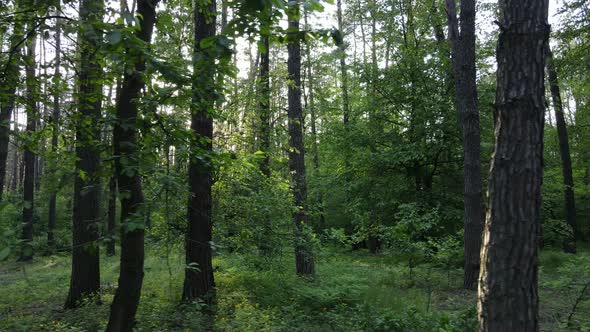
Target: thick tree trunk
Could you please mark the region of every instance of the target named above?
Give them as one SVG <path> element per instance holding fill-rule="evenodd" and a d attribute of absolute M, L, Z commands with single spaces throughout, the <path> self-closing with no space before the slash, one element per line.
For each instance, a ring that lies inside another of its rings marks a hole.
<path fill-rule="evenodd" d="M 307 190 L 305 174 L 305 169 L 303 135 L 303 116 L 301 100 L 301 57 L 300 42 L 298 38 L 299 24 L 299 2 L 297 1 L 289 10 L 289 27 L 290 31 L 288 43 L 288 72 L 289 76 L 288 99 L 289 155 L 289 167 L 292 179 L 291 188 L 297 210 L 293 215 L 293 219 L 295 230 L 294 238 L 296 269 L 298 275 L 311 277 L 315 274 L 314 257 L 310 244 L 307 212 L 306 210 Z"/>
<path fill-rule="evenodd" d="M 133 59 L 132 68 L 128 68 L 125 72 L 119 97 L 116 107 L 117 121 L 114 128 L 113 136 L 116 161 L 116 173 L 120 196 L 121 206 L 120 218 L 121 222 L 121 240 L 120 271 L 117 290 L 111 308 L 107 332 L 131 331 L 135 322 L 135 316 L 140 298 L 144 272 L 144 231 L 143 218 L 137 216 L 144 201 L 141 178 L 139 171 L 140 162 L 137 145 L 138 125 L 137 121 L 138 107 L 136 101 L 145 85 L 143 77 L 146 67 L 145 58 L 142 54 L 142 50 L 135 48 L 128 48 L 127 53 Z M 137 0 L 137 15 L 139 22 L 139 29 L 136 33 L 137 37 L 148 45 L 151 41 L 153 30 L 155 24 L 157 0 Z"/>
<path fill-rule="evenodd" d="M 560 151 L 560 155 L 562 163 L 562 169 L 564 188 L 564 196 L 566 220 L 572 231 L 572 236 L 566 239 L 564 243 L 564 251 L 571 253 L 576 253 L 576 241 L 582 240 L 581 233 L 577 225 L 574 192 L 574 186 L 571 157 L 568 138 L 567 127 L 565 119 L 557 74 L 555 67 L 551 50 L 548 45 L 547 54 L 547 63 L 546 65 L 547 73 L 555 115 Z"/>
<path fill-rule="evenodd" d="M 16 95 L 16 90 L 20 76 L 19 65 L 21 61 L 21 54 L 22 44 L 19 44 L 23 38 L 24 22 L 22 14 L 15 14 L 14 26 L 10 41 L 10 48 L 9 61 L 6 65 L 3 76 L 0 76 L 0 203 L 2 200 L 6 178 L 6 174 L 8 153 L 8 149 L 10 138 L 10 122 L 15 105 Z M 21 6 L 21 1 L 17 0 L 15 4 L 15 13 L 23 12 Z"/>
<path fill-rule="evenodd" d="M 34 203 L 35 181 L 35 156 L 32 145 L 29 141 L 25 148 L 24 155 L 24 164 L 23 199 L 22 230 L 23 249 L 19 260 L 24 261 L 32 260 L 33 255 L 33 250 L 30 243 L 33 238 Z M 36 35 L 34 32 L 27 42 L 27 49 L 25 61 L 26 81 L 26 111 L 27 115 L 26 134 L 29 138 L 35 133 L 38 114 L 37 104 L 38 94 L 38 84 L 36 76 L 36 63 L 35 59 L 36 51 Z"/>
<path fill-rule="evenodd" d="M 478 299 L 478 312 L 480 331 L 538 331 L 538 239 L 543 169 L 543 137 L 545 104 L 544 73 L 546 49 L 549 31 L 547 1 L 527 0 L 500 0 L 501 23 L 497 54 L 497 90 L 496 95 L 497 121 L 495 125 L 495 146 L 491 167 L 489 185 L 489 208 L 484 229 Z"/>
<path fill-rule="evenodd" d="M 481 239 L 485 217 L 485 209 L 483 197 L 481 170 L 480 124 L 477 103 L 476 71 L 475 60 L 475 0 L 461 0 L 460 29 L 458 25 L 454 0 L 446 0 L 451 49 L 457 101 L 457 105 L 462 132 L 463 146 L 464 210 L 464 288 L 476 290 L 479 272 Z"/>
<path fill-rule="evenodd" d="M 52 129 L 51 150 L 54 155 L 57 153 L 60 112 L 60 92 L 61 76 L 60 72 L 61 62 L 61 22 L 58 20 L 55 27 L 55 68 L 53 80 L 56 82 L 53 87 L 53 108 L 50 120 Z M 49 200 L 48 213 L 47 244 L 50 251 L 54 249 L 55 241 L 54 231 L 56 226 L 56 214 L 57 188 L 53 188 L 50 194 Z M 55 158 L 52 163 L 50 172 L 55 175 L 57 161 Z"/>
<path fill-rule="evenodd" d="M 212 206 L 211 188 L 212 184 L 212 147 L 213 125 L 212 112 L 214 103 L 210 96 L 214 95 L 215 87 L 215 58 L 210 49 L 201 48 L 201 41 L 215 36 L 216 11 L 216 1 L 212 0 L 207 6 L 196 4 L 194 10 L 194 53 L 199 56 L 194 56 L 193 69 L 193 99 L 191 105 L 191 127 L 193 138 L 189 167 L 189 178 L 188 227 L 185 240 L 186 258 L 186 267 L 182 298 L 186 301 L 192 301 L 199 298 L 210 304 L 214 303 L 215 293 L 215 287 L 212 263 L 212 252 L 211 248 L 212 230 L 211 210 Z"/>
<path fill-rule="evenodd" d="M 98 36 L 90 37 L 82 32 L 79 37 L 80 67 L 78 81 L 78 115 L 76 119 L 76 176 L 74 186 L 73 222 L 72 233 L 73 239 L 72 266 L 69 292 L 65 304 L 65 308 L 74 308 L 79 306 L 84 297 L 97 294 L 100 288 L 99 235 L 100 203 L 100 177 L 98 173 L 100 165 L 100 128 L 98 124 L 101 115 L 102 97 L 102 71 L 97 53 L 99 40 Z M 90 29 L 102 21 L 103 1 L 83 0 L 80 4 L 80 23 L 84 29 Z"/>

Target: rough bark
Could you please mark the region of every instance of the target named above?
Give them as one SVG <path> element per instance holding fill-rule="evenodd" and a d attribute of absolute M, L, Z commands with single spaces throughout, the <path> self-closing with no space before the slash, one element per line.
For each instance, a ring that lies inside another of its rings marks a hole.
<path fill-rule="evenodd" d="M 15 19 L 12 34 L 10 40 L 10 61 L 6 64 L 3 75 L 0 79 L 0 203 L 2 200 L 6 178 L 6 174 L 8 153 L 8 149 L 10 138 L 10 122 L 15 105 L 16 93 L 16 89 L 18 85 L 20 75 L 19 66 L 21 59 L 22 40 L 24 36 L 24 22 L 22 14 L 15 14 Z M 15 4 L 15 11 L 18 13 L 21 9 L 21 1 L 17 0 Z"/>
<path fill-rule="evenodd" d="M 500 0 L 500 32 L 497 50 L 497 87 L 496 98 L 497 118 L 495 125 L 495 145 L 491 167 L 489 185 L 489 208 L 484 229 L 478 297 L 478 314 L 480 331 L 538 331 L 538 239 L 543 169 L 543 135 L 545 104 L 544 73 L 546 48 L 549 30 L 547 22 L 548 10 L 548 1 L 526 0 Z"/>
<path fill-rule="evenodd" d="M 548 81 L 550 87 L 552 102 L 554 110 L 558 135 L 564 187 L 564 197 L 566 221 L 571 228 L 572 232 L 572 236 L 565 239 L 563 246 L 565 252 L 576 253 L 576 242 L 581 240 L 581 233 L 577 225 L 572 166 L 566 121 L 565 120 L 558 78 L 553 59 L 552 52 L 548 45 L 547 54 L 547 61 L 546 66 Z"/>
<path fill-rule="evenodd" d="M 116 173 L 120 196 L 121 208 L 120 217 L 121 223 L 121 240 L 120 271 L 117 290 L 111 308 L 107 331 L 131 331 L 134 325 L 136 313 L 140 298 L 144 272 L 144 232 L 143 217 L 137 216 L 144 201 L 141 178 L 139 171 L 140 163 L 137 146 L 138 124 L 137 120 L 138 108 L 136 101 L 145 85 L 143 75 L 146 69 L 145 59 L 141 50 L 134 48 L 128 48 L 127 53 L 133 59 L 130 70 L 126 70 L 124 75 L 121 89 L 116 107 L 117 121 L 114 128 L 113 136 L 116 161 Z M 155 24 L 157 0 L 137 0 L 137 14 L 139 26 L 136 36 L 145 43 L 149 45 Z"/>
<path fill-rule="evenodd" d="M 101 115 L 102 99 L 102 71 L 97 53 L 99 45 L 99 36 L 93 36 L 81 32 L 79 38 L 80 67 L 78 81 L 78 113 L 74 119 L 76 126 L 76 139 L 75 143 L 76 157 L 76 176 L 74 184 L 74 196 L 72 226 L 73 249 L 72 254 L 72 265 L 69 291 L 65 304 L 65 308 L 75 308 L 82 304 L 82 300 L 86 297 L 98 294 L 100 287 L 99 222 L 100 216 L 100 177 L 98 173 L 100 165 L 100 128 L 98 124 Z M 80 3 L 80 23 L 83 29 L 93 29 L 96 24 L 102 21 L 103 1 L 85 0 Z"/>
<path fill-rule="evenodd" d="M 53 107 L 50 119 L 51 129 L 52 129 L 51 150 L 55 157 L 57 151 L 58 143 L 60 112 L 60 93 L 61 75 L 60 71 L 61 63 L 61 22 L 57 19 L 55 27 L 55 67 L 53 79 L 54 83 L 52 94 L 53 102 Z M 56 226 L 56 214 L 57 188 L 53 188 L 50 194 L 48 209 L 48 218 L 47 241 L 49 249 L 53 250 L 55 243 L 54 231 Z M 50 172 L 54 175 L 57 161 L 54 159 Z"/>
<path fill-rule="evenodd" d="M 454 74 L 457 105 L 462 133 L 463 144 L 464 214 L 464 279 L 463 288 L 476 290 L 479 272 L 481 239 L 485 217 L 481 171 L 481 154 L 480 122 L 477 104 L 476 70 L 475 59 L 475 0 L 461 0 L 460 27 L 458 25 L 454 0 L 446 0 L 448 20 L 449 36 L 451 47 L 451 57 Z"/>
<path fill-rule="evenodd" d="M 192 301 L 199 298 L 210 304 L 214 301 L 215 285 L 212 264 L 212 252 L 210 244 L 212 237 L 212 199 L 211 195 L 212 177 L 212 162 L 211 157 L 212 151 L 213 121 L 211 113 L 215 102 L 209 97 L 214 94 L 215 86 L 215 59 L 212 50 L 200 47 L 202 40 L 215 36 L 215 15 L 216 1 L 212 0 L 207 6 L 195 5 L 194 12 L 194 50 L 195 56 L 193 62 L 193 99 L 191 105 L 191 129 L 194 140 L 192 144 L 189 168 L 189 182 L 188 227 L 185 240 L 186 258 L 186 266 L 182 298 L 186 301 Z"/>
<path fill-rule="evenodd" d="M 270 56 L 270 49 L 269 36 L 265 34 L 262 38 L 262 44 L 265 50 L 261 50 L 260 56 L 259 91 L 259 101 L 260 119 L 259 130 L 260 150 L 265 153 L 264 158 L 260 164 L 260 170 L 265 176 L 270 177 L 270 128 L 270 100 L 271 96 L 270 83 Z"/>
<path fill-rule="evenodd" d="M 308 232 L 308 220 L 306 208 L 307 192 L 305 169 L 303 135 L 303 113 L 301 99 L 301 57 L 300 42 L 297 35 L 299 28 L 299 5 L 298 1 L 289 8 L 289 29 L 290 33 L 288 37 L 288 72 L 289 76 L 288 91 L 288 118 L 289 140 L 289 167 L 292 179 L 291 188 L 297 210 L 293 215 L 293 219 L 295 230 L 294 238 L 296 269 L 298 275 L 311 277 L 315 274 L 314 257 L 309 243 Z"/>
<path fill-rule="evenodd" d="M 30 243 L 33 237 L 34 200 L 35 186 L 35 156 L 33 142 L 27 142 L 24 153 L 23 209 L 22 216 L 22 232 L 23 248 L 19 260 L 24 261 L 32 260 L 33 255 L 33 250 Z M 36 51 L 36 33 L 34 33 L 27 42 L 25 62 L 26 82 L 26 111 L 27 115 L 26 130 L 26 134 L 29 138 L 35 133 L 38 114 L 37 102 L 38 94 L 38 83 L 36 75 L 36 63 L 35 59 Z"/>

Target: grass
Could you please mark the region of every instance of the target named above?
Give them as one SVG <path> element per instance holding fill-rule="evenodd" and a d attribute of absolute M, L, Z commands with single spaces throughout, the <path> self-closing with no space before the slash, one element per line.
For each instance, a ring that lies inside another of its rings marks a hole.
<path fill-rule="evenodd" d="M 287 254 L 266 263 L 255 257 L 240 255 L 218 255 L 214 261 L 218 298 L 215 320 L 215 329 L 221 331 L 469 331 L 475 329 L 475 293 L 460 289 L 462 273 L 460 269 L 444 270 L 423 264 L 415 268 L 411 279 L 406 264 L 388 252 L 375 256 L 363 251 L 352 252 L 326 247 L 318 259 L 316 279 L 312 282 L 295 277 L 292 258 Z M 118 257 L 101 257 L 102 304 L 89 303 L 80 309 L 66 312 L 62 308 L 68 288 L 70 268 L 69 256 L 37 256 L 32 263 L 3 262 L 0 267 L 0 331 L 104 331 L 118 275 Z M 144 284 L 137 320 L 137 331 L 200 331 L 207 318 L 198 313 L 199 304 L 179 305 L 179 299 L 183 275 L 183 257 L 179 249 L 166 256 L 166 250 L 151 244 L 146 255 Z M 541 255 L 540 293 L 541 303 L 540 318 L 543 331 L 590 331 L 590 293 L 582 298 L 568 328 L 566 323 L 583 284 L 590 276 L 590 252 L 586 251 L 574 256 L 554 251 L 544 251 Z"/>

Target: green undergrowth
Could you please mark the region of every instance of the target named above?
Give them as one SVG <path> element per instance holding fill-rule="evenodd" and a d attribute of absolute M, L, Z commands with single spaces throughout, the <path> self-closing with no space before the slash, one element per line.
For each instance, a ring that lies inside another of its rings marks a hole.
<path fill-rule="evenodd" d="M 392 252 L 385 252 L 375 256 L 365 251 L 350 252 L 345 250 L 324 248 L 319 255 L 315 280 L 307 280 L 294 276 L 292 257 L 286 253 L 271 260 L 262 260 L 254 256 L 221 254 L 214 259 L 218 299 L 213 319 L 200 313 L 201 304 L 178 304 L 183 275 L 183 258 L 178 249 L 168 256 L 165 250 L 150 245 L 146 258 L 144 283 L 137 321 L 137 331 L 202 331 L 213 324 L 215 331 L 476 331 L 476 292 L 461 290 L 462 271 L 458 268 L 444 269 L 423 264 L 409 270 L 406 263 Z M 103 290 L 100 299 L 89 299 L 87 304 L 76 310 L 64 311 L 62 307 L 67 291 L 70 267 L 69 256 L 37 256 L 32 263 L 3 262 L 0 269 L 0 331 L 104 331 L 115 288 L 118 272 L 118 257 L 101 257 Z M 540 317 L 543 331 L 590 331 L 590 294 L 581 297 L 581 289 L 590 277 L 590 255 L 587 250 L 575 256 L 553 251 L 544 251 L 540 256 L 541 266 L 540 294 L 541 302 Z M 577 301 L 576 310 L 572 313 L 572 309 Z"/>

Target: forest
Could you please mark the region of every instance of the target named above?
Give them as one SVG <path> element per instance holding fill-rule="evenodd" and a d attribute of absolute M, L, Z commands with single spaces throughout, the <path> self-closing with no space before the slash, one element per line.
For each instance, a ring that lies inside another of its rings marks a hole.
<path fill-rule="evenodd" d="M 0 0 L 0 331 L 397 331 L 404 332 L 477 331 L 488 332 L 590 331 L 590 1 L 574 0 Z"/>

